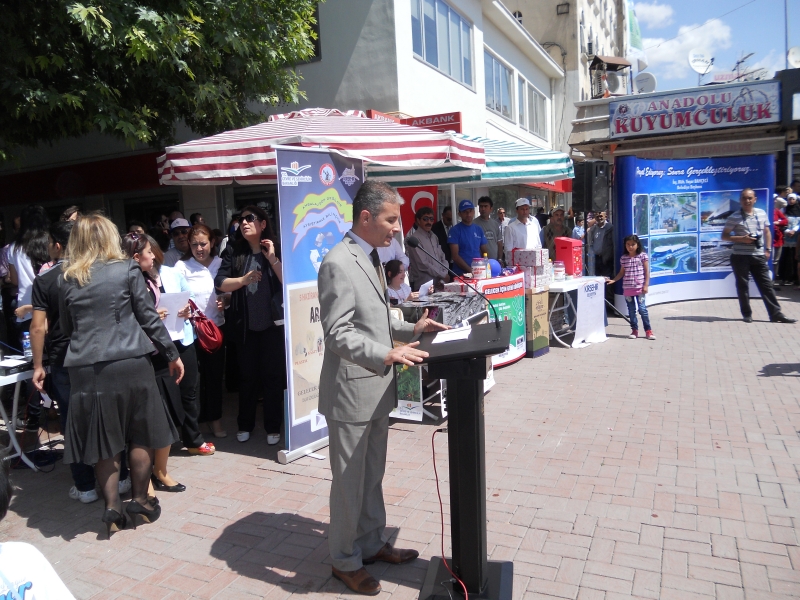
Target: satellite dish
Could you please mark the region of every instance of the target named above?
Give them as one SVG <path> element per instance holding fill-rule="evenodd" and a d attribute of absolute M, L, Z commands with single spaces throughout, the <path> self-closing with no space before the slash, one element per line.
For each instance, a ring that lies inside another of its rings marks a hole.
<path fill-rule="evenodd" d="M 607 88 L 609 93 L 619 93 L 622 87 L 622 83 L 620 77 L 616 73 L 612 72 L 606 72 L 606 82 Z"/>
<path fill-rule="evenodd" d="M 643 72 L 634 77 L 633 83 L 634 93 L 640 94 L 645 93 L 650 93 L 655 91 L 657 82 L 656 77 L 651 73 L 647 72 Z"/>
<path fill-rule="evenodd" d="M 688 59 L 690 67 L 698 74 L 707 74 L 712 68 L 712 59 L 710 59 L 701 51 L 697 49 L 689 51 Z"/>
<path fill-rule="evenodd" d="M 791 68 L 800 68 L 800 46 L 796 46 L 789 49 L 787 57 L 788 59 L 788 63 Z"/>

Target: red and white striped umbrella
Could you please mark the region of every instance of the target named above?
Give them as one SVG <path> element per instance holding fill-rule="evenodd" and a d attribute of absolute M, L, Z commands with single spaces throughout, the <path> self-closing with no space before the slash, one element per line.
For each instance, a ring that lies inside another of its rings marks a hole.
<path fill-rule="evenodd" d="M 480 169 L 485 165 L 484 150 L 479 142 L 468 140 L 451 132 L 439 132 L 366 117 L 363 112 L 318 108 L 271 116 L 267 122 L 166 148 L 166 153 L 158 159 L 159 179 L 163 185 L 223 185 L 235 182 L 242 184 L 277 183 L 276 153 L 273 146 L 284 145 L 333 149 L 347 157 L 366 160 L 368 176 L 371 164 L 376 168 L 373 177 L 398 185 L 412 185 L 431 182 L 448 183 L 480 179 Z"/>

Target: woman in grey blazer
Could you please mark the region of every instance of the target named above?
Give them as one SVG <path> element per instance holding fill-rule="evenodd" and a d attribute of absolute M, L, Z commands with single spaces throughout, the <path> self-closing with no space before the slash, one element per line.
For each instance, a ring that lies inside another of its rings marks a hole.
<path fill-rule="evenodd" d="M 63 263 L 64 278 L 59 293 L 61 327 L 70 340 L 64 364 L 69 370 L 71 389 L 65 446 L 64 463 L 93 464 L 105 501 L 106 509 L 102 519 L 110 536 L 112 530 L 124 528 L 127 520 L 123 514 L 118 485 L 121 454 L 128 444 L 132 485 L 132 499 L 125 509 L 136 525 L 135 515 L 139 514 L 152 522 L 160 516 L 160 506 L 148 501 L 147 492 L 152 467 L 153 449 L 166 446 L 177 440 L 177 432 L 168 415 L 156 384 L 150 356 L 156 349 L 168 359 L 170 369 L 179 382 L 183 375 L 183 365 L 168 333 L 150 299 L 138 265 L 122 252 L 119 235 L 113 223 L 98 213 L 78 219 L 70 236 L 67 257 Z"/>

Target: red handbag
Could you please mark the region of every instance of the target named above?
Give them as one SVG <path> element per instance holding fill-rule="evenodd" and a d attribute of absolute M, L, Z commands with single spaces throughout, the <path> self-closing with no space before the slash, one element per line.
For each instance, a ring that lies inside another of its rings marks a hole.
<path fill-rule="evenodd" d="M 223 342 L 223 335 L 219 327 L 202 312 L 197 306 L 193 300 L 189 299 L 190 313 L 189 319 L 195 328 L 197 339 L 202 349 L 209 353 L 213 353 L 221 347 Z"/>

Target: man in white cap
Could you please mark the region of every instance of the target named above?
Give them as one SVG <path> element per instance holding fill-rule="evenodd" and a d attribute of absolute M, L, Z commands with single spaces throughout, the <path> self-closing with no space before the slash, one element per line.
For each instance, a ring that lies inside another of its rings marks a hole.
<path fill-rule="evenodd" d="M 512 251 L 515 249 L 532 249 L 541 248 L 541 242 L 540 238 L 541 230 L 538 220 L 530 217 L 531 207 L 531 201 L 527 198 L 519 198 L 516 202 L 517 219 L 511 221 L 505 230 L 504 239 L 504 246 L 507 264 L 512 264 Z"/>
<path fill-rule="evenodd" d="M 178 260 L 189 251 L 189 244 L 188 237 L 191 227 L 189 221 L 182 217 L 174 219 L 170 226 L 170 233 L 174 244 L 174 248 L 170 248 L 164 255 L 164 265 L 170 267 L 174 267 Z"/>

